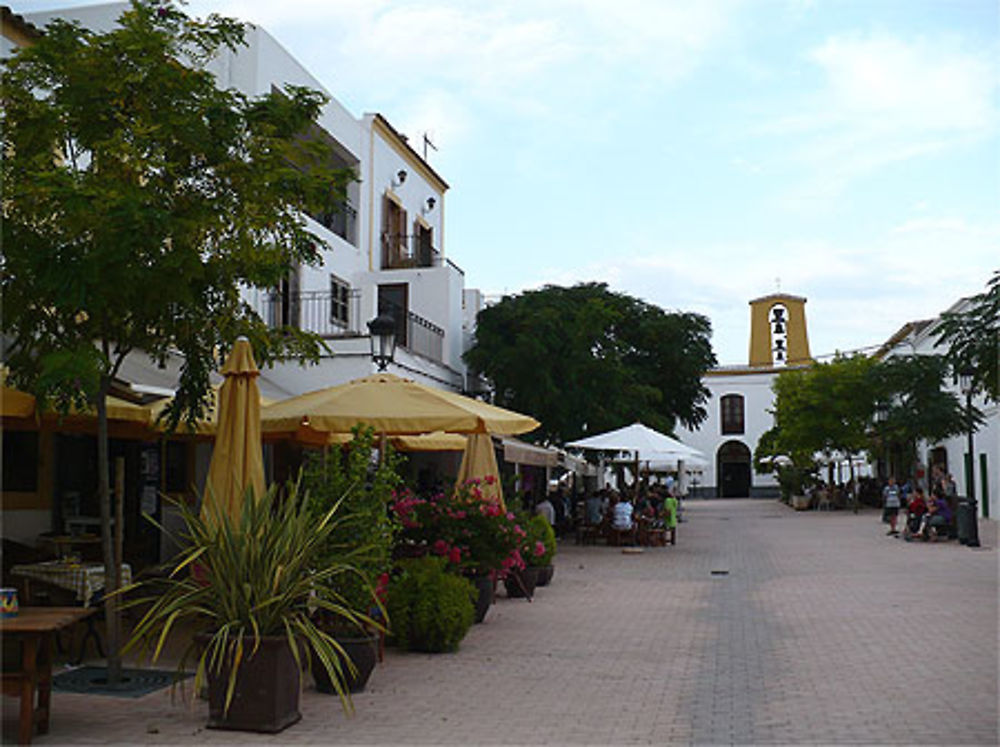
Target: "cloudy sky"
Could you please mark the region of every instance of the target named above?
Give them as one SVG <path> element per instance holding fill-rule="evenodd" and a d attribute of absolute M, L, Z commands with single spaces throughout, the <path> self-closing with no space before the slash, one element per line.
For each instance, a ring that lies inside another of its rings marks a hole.
<path fill-rule="evenodd" d="M 187 8 L 195 16 L 214 11 L 262 24 L 354 114 L 378 110 L 417 144 L 427 132 L 438 148 L 428 159 L 451 186 L 447 199 L 446 251 L 473 286 L 495 295 L 555 283 L 597 280 L 666 308 L 697 311 L 711 317 L 719 363 L 746 363 L 750 299 L 780 290 L 806 297 L 813 355 L 877 345 L 907 321 L 935 316 L 962 296 L 981 291 L 1000 261 L 1000 149 L 998 145 L 1000 20 L 996 0 L 490 0 L 295 0 L 194 0 Z M 16 12 L 63 7 L 71 2 L 14 2 Z"/>

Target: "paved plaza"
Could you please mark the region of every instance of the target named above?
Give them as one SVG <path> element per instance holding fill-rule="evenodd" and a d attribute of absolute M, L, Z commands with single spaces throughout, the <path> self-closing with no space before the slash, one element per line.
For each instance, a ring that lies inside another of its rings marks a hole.
<path fill-rule="evenodd" d="M 206 702 L 172 703 L 166 690 L 136 700 L 54 693 L 52 728 L 37 744 L 513 744 L 880 744 L 998 744 L 998 560 L 994 525 L 983 522 L 984 548 L 975 551 L 954 543 L 910 544 L 887 536 L 876 512 L 796 512 L 774 501 L 688 501 L 676 546 L 625 555 L 618 547 L 562 545 L 552 586 L 539 590 L 533 603 L 500 597 L 483 624 L 474 626 L 456 654 L 432 656 L 389 651 L 364 692 L 355 697 L 356 715 L 345 718 L 335 697 L 305 691 L 300 723 L 275 736 L 205 730 Z M 7 701 L 4 720 L 16 712 Z"/>

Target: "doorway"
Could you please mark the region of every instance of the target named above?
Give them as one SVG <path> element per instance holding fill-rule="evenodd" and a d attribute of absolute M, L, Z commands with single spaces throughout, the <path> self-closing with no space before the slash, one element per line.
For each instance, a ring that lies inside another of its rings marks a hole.
<path fill-rule="evenodd" d="M 719 497 L 727 498 L 732 497 L 749 497 L 752 485 L 751 458 L 751 453 L 748 447 L 741 442 L 733 440 L 725 443 L 718 449 L 717 456 L 718 492 Z"/>

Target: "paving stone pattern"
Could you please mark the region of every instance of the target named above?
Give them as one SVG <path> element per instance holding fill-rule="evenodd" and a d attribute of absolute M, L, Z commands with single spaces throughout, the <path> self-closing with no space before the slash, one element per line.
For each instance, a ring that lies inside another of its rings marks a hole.
<path fill-rule="evenodd" d="M 563 545 L 552 586 L 539 589 L 533 602 L 505 599 L 502 589 L 484 624 L 474 626 L 457 653 L 448 655 L 403 654 L 390 649 L 364 692 L 355 697 L 356 715 L 345 718 L 335 698 L 307 689 L 302 700 L 303 721 L 277 736 L 205 730 L 206 702 L 179 703 L 162 691 L 134 701 L 55 693 L 51 732 L 36 744 L 405 744 L 424 745 L 805 744 L 996 745 L 998 741 L 998 558 L 994 524 L 984 522 L 985 547 L 976 551 L 954 543 L 918 544 L 887 537 L 876 512 L 796 512 L 773 501 L 688 501 L 676 546 L 625 555 L 619 547 Z"/>

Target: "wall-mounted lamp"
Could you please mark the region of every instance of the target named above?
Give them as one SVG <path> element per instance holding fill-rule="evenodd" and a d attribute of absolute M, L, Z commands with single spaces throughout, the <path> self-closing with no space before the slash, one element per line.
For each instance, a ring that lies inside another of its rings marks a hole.
<path fill-rule="evenodd" d="M 436 198 L 432 196 L 427 198 L 426 203 L 426 207 L 421 207 L 421 214 L 425 215 L 433 210 L 436 204 Z"/>
<path fill-rule="evenodd" d="M 400 186 L 405 182 L 408 175 L 406 171 L 401 169 L 396 173 L 396 178 L 391 181 L 392 187 L 396 188 Z"/>

